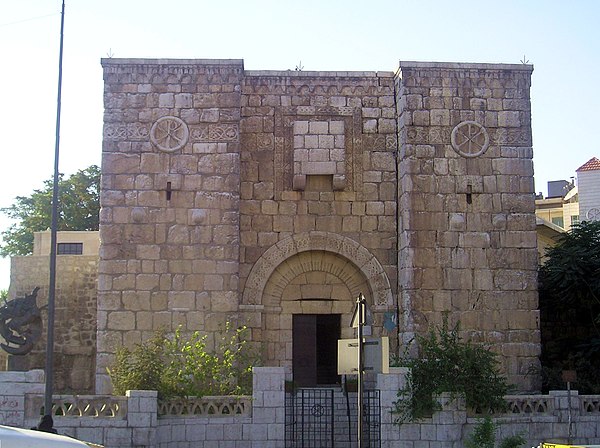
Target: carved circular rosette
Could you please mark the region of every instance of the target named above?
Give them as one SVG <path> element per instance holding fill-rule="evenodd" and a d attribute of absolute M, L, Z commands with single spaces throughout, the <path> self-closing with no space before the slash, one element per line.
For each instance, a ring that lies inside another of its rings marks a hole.
<path fill-rule="evenodd" d="M 451 144 L 454 150 L 463 157 L 471 158 L 480 156 L 485 153 L 489 146 L 489 136 L 487 130 L 481 125 L 473 121 L 463 121 L 454 127 L 451 134 Z"/>
<path fill-rule="evenodd" d="M 188 127 L 184 121 L 177 117 L 171 116 L 165 116 L 158 119 L 153 125 L 150 131 L 150 137 L 151 141 L 159 150 L 167 152 L 174 152 L 184 147 L 189 138 L 189 131 Z"/>
<path fill-rule="evenodd" d="M 596 221 L 600 220 L 600 208 L 598 208 L 594 207 L 589 209 L 586 214 L 586 218 L 591 221 Z"/>

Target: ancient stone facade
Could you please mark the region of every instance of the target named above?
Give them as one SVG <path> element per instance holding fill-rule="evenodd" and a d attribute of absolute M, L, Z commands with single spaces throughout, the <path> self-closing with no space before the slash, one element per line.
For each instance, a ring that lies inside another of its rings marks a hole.
<path fill-rule="evenodd" d="M 96 326 L 98 258 L 98 232 L 59 232 L 58 237 L 59 251 L 62 244 L 81 244 L 82 251 L 81 255 L 58 255 L 56 263 L 55 317 L 54 332 L 54 388 L 57 393 L 90 393 L 94 392 L 96 351 Z M 33 255 L 27 256 L 16 256 L 11 258 L 11 285 L 9 291 L 10 298 L 23 297 L 38 286 L 37 303 L 42 313 L 43 329 L 42 336 L 30 353 L 23 355 L 5 355 L 6 370 L 24 371 L 45 368 L 46 362 L 47 307 L 48 299 L 50 232 L 35 232 Z"/>
<path fill-rule="evenodd" d="M 387 72 L 308 72 L 244 71 L 242 60 L 172 60 L 104 59 L 105 113 L 102 172 L 101 233 L 98 300 L 97 391 L 109 390 L 106 370 L 118 346 L 139 343 L 160 328 L 203 331 L 212 336 L 226 320 L 248 324 L 252 339 L 263 348 L 265 365 L 300 368 L 327 354 L 319 351 L 329 339 L 354 336 L 350 323 L 356 297 L 363 292 L 373 319 L 370 330 L 374 336 L 391 336 L 393 352 L 402 351 L 415 334 L 441 322 L 445 312 L 474 340 L 490 343 L 502 354 L 509 379 L 525 390 L 536 387 L 526 371 L 537 364 L 539 338 L 535 275 L 537 266 L 529 94 L 531 66 L 521 65 L 401 63 L 398 74 Z M 318 316 L 335 316 L 325 323 Z"/>

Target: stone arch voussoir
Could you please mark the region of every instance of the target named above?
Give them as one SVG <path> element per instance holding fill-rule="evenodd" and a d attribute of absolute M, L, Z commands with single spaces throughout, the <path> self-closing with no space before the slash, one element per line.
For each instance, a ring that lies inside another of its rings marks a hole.
<path fill-rule="evenodd" d="M 283 240 L 270 247 L 257 261 L 252 268 L 246 283 L 241 302 L 245 305 L 263 305 L 263 295 L 267 284 L 272 275 L 279 265 L 291 257 L 306 251 L 324 251 L 340 255 L 350 261 L 363 275 L 371 289 L 373 305 L 378 306 L 393 306 L 392 291 L 388 277 L 381 264 L 371 252 L 359 243 L 347 237 L 328 232 L 311 232 L 294 235 Z"/>

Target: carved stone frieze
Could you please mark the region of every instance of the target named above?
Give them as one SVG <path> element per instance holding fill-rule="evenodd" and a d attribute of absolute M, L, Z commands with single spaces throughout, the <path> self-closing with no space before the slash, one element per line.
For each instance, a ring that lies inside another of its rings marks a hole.
<path fill-rule="evenodd" d="M 194 142 L 200 142 L 209 140 L 209 129 L 208 124 L 202 124 L 190 126 L 190 140 Z"/>
<path fill-rule="evenodd" d="M 450 144 L 452 131 L 449 127 L 434 127 L 412 126 L 401 133 L 401 137 L 405 139 L 405 143 L 412 144 Z M 526 129 L 514 128 L 487 128 L 489 139 L 489 144 L 497 146 L 501 145 L 518 146 L 531 146 L 531 133 Z"/>
<path fill-rule="evenodd" d="M 209 125 L 209 132 L 208 137 L 210 141 L 224 141 L 235 142 L 239 141 L 239 126 L 235 123 L 218 123 L 220 124 Z"/>
<path fill-rule="evenodd" d="M 390 151 L 397 150 L 398 146 L 396 134 L 367 134 L 363 136 L 364 146 L 365 151 Z"/>
<path fill-rule="evenodd" d="M 495 145 L 529 146 L 532 146 L 531 134 L 529 130 L 525 129 L 498 128 L 490 131 L 490 140 Z"/>
<path fill-rule="evenodd" d="M 110 123 L 105 125 L 103 134 L 105 140 L 116 141 L 145 141 L 149 138 L 150 129 L 148 125 L 140 124 L 136 123 L 132 124 L 114 124 Z"/>

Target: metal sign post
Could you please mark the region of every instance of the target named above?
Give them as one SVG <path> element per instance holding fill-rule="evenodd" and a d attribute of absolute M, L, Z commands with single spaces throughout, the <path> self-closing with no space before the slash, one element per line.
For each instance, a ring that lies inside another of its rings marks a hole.
<path fill-rule="evenodd" d="M 577 380 L 577 374 L 575 370 L 563 370 L 562 373 L 562 379 L 566 382 L 567 386 L 568 411 L 568 443 L 570 444 L 572 443 L 573 435 L 572 411 L 571 408 L 571 383 L 576 382 Z"/>
<path fill-rule="evenodd" d="M 337 371 L 338 375 L 358 374 L 358 392 L 357 396 L 358 414 L 357 424 L 358 432 L 358 447 L 363 448 L 365 410 L 364 389 L 364 373 L 367 371 L 371 373 L 389 373 L 389 337 L 370 338 L 365 340 L 364 334 L 365 326 L 370 326 L 372 322 L 364 295 L 360 293 L 357 298 L 350 326 L 358 329 L 358 339 L 338 339 L 338 358 Z M 368 444 L 371 437 L 367 437 Z"/>
<path fill-rule="evenodd" d="M 358 411 L 358 421 L 357 425 L 358 435 L 358 448 L 363 448 L 362 438 L 363 432 L 363 410 L 364 406 L 363 399 L 364 387 L 363 383 L 364 363 L 363 327 L 365 322 L 365 315 L 366 301 L 364 296 L 361 292 L 357 298 L 355 314 L 358 318 L 357 327 L 358 325 L 358 395 L 357 399 Z"/>

